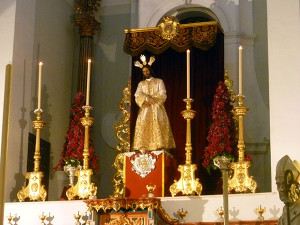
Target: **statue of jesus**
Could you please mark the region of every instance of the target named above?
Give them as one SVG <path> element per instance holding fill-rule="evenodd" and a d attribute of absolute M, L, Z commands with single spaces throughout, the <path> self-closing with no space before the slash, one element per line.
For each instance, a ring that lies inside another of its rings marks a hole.
<path fill-rule="evenodd" d="M 155 78 L 151 65 L 147 64 L 142 65 L 138 63 L 139 67 L 141 67 L 145 80 L 141 81 L 138 85 L 137 89 L 135 93 L 135 100 L 138 106 L 140 107 L 137 118 L 136 123 L 132 150 L 136 150 L 144 152 L 148 151 L 161 150 L 167 150 L 175 148 L 175 143 L 167 114 L 164 105 L 167 97 L 164 83 L 162 79 Z M 153 58 L 149 62 L 154 61 Z"/>

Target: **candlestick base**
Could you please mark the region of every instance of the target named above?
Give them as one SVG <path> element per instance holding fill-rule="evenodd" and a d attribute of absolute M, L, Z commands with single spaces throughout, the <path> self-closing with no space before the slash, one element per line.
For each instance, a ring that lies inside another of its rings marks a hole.
<path fill-rule="evenodd" d="M 47 194 L 47 192 L 42 184 L 43 172 L 29 172 L 27 173 L 26 174 L 26 179 L 30 180 L 29 181 L 27 186 L 26 187 L 22 186 L 22 188 L 17 194 L 18 199 L 21 203 L 22 202 L 27 198 L 28 198 L 32 201 L 36 201 L 40 200 L 45 201 Z"/>
<path fill-rule="evenodd" d="M 199 178 L 195 178 L 195 172 L 197 169 L 197 165 L 195 164 L 188 164 L 184 165 L 180 165 L 178 166 L 178 170 L 181 174 L 181 176 L 179 180 L 174 180 L 174 182 L 170 187 L 170 191 L 173 198 L 177 193 L 181 192 L 185 195 L 192 195 L 197 194 L 200 196 L 202 192 L 202 185 L 199 181 Z"/>
<path fill-rule="evenodd" d="M 97 192 L 97 187 L 95 187 L 94 183 L 91 183 L 91 176 L 93 175 L 93 171 L 90 169 L 86 169 L 88 170 L 82 169 L 84 170 L 77 170 L 76 172 L 76 176 L 78 176 L 77 184 L 76 185 L 69 188 L 66 193 L 68 200 L 70 200 L 74 199 L 75 196 L 77 196 L 81 199 L 86 199 L 90 197 L 91 195 L 92 197 L 96 196 Z"/>

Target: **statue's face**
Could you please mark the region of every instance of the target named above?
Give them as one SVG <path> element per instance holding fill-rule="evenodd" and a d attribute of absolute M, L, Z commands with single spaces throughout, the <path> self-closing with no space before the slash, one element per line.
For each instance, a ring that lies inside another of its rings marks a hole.
<path fill-rule="evenodd" d="M 281 201 L 286 202 L 288 198 L 287 198 L 285 189 L 284 184 L 284 178 L 283 176 L 279 176 L 275 178 L 276 180 L 277 190 L 279 194 L 279 197 Z"/>
<path fill-rule="evenodd" d="M 145 66 L 142 70 L 143 74 L 146 79 L 150 78 L 151 76 L 150 70 L 146 67 Z"/>

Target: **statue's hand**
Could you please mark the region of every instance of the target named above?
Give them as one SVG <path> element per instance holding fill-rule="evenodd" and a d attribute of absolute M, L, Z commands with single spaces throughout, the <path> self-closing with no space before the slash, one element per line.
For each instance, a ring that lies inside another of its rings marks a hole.
<path fill-rule="evenodd" d="M 149 98 L 148 103 L 149 101 L 150 105 L 152 105 L 156 103 L 155 99 L 151 98 Z"/>

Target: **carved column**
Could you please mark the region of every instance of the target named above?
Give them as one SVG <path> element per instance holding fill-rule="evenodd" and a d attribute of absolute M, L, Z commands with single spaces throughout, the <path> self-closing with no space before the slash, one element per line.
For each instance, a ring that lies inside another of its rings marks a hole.
<path fill-rule="evenodd" d="M 94 17 L 94 13 L 100 5 L 100 0 L 75 0 L 75 16 L 74 20 L 75 24 L 79 27 L 80 41 L 79 58 L 78 75 L 77 92 L 82 91 L 80 92 L 86 93 L 87 63 L 88 59 L 92 59 L 92 50 L 93 36 L 96 30 L 100 29 L 100 24 Z"/>

